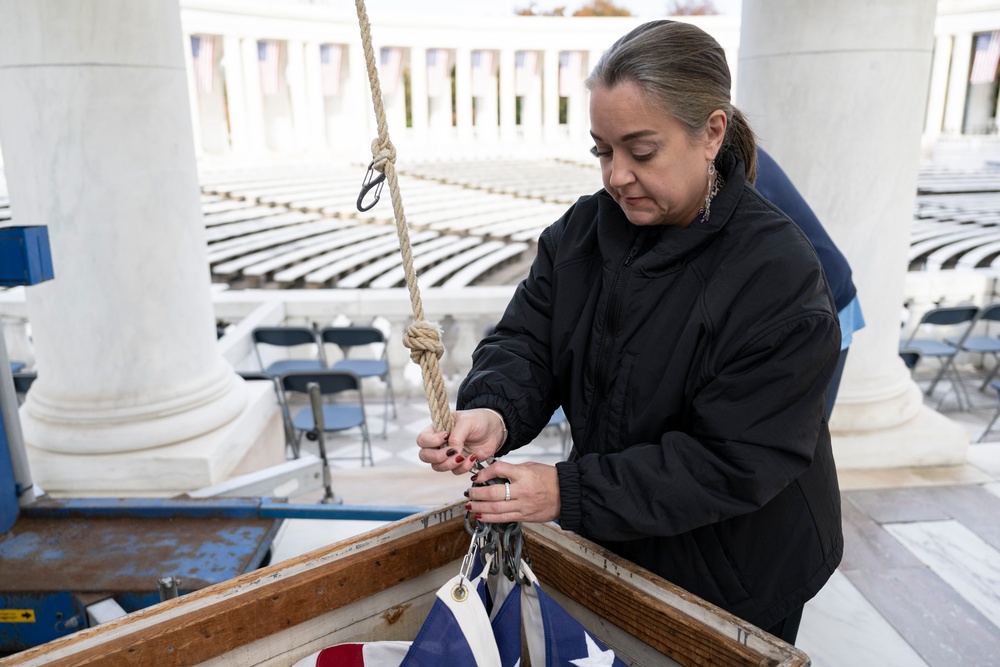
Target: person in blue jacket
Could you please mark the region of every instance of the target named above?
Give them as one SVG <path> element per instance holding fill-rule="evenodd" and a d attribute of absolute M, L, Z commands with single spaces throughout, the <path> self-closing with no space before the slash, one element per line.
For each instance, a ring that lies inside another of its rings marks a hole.
<path fill-rule="evenodd" d="M 802 229 L 816 251 L 830 287 L 838 313 L 841 327 L 841 349 L 837 365 L 827 393 L 825 409 L 826 419 L 830 418 L 837 395 L 853 333 L 865 325 L 849 263 L 831 239 L 812 210 L 787 175 L 770 155 L 758 144 L 757 149 L 757 178 L 754 185 L 763 196 L 774 204 Z"/>

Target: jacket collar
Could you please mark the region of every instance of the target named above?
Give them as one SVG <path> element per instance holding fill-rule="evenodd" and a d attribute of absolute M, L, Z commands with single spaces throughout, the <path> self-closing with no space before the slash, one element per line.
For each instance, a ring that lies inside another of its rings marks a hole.
<path fill-rule="evenodd" d="M 695 221 L 686 228 L 668 226 L 648 227 L 637 227 L 629 222 L 621 209 L 605 189 L 599 192 L 599 213 L 598 240 L 607 266 L 612 267 L 618 266 L 633 247 L 640 248 L 636 260 L 636 267 L 646 272 L 655 272 L 677 268 L 689 258 L 697 254 L 714 239 L 730 220 L 739 203 L 746 181 L 744 163 L 736 154 L 724 148 L 716 160 L 717 168 L 725 180 L 724 186 L 712 201 L 708 222 Z"/>

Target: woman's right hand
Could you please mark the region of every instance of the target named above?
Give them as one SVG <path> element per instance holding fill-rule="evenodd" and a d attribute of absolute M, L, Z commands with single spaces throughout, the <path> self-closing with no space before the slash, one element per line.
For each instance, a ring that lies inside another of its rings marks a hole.
<path fill-rule="evenodd" d="M 435 471 L 450 471 L 454 474 L 464 474 L 469 472 L 477 460 L 484 460 L 494 455 L 503 444 L 506 432 L 502 419 L 495 411 L 480 408 L 453 412 L 454 425 L 450 433 L 436 431 L 433 425 L 429 426 L 417 435 L 416 441 L 420 448 L 419 459 L 430 464 Z"/>

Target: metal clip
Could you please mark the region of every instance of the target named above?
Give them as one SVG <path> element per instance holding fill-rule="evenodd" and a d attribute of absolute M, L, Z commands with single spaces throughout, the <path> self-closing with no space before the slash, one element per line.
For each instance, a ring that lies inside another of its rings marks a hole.
<path fill-rule="evenodd" d="M 384 172 L 380 172 L 377 176 L 374 176 L 374 159 L 369 165 L 356 205 L 359 212 L 366 212 L 375 206 L 379 201 L 381 192 L 386 176 Z M 367 207 L 362 203 L 366 196 L 374 188 L 374 199 Z"/>

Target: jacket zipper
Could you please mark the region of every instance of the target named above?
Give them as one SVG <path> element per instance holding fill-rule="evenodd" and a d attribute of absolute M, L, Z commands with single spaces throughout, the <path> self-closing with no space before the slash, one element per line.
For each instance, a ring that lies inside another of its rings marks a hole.
<path fill-rule="evenodd" d="M 618 323 L 617 308 L 628 270 L 638 254 L 640 246 L 646 235 L 641 234 L 627 254 L 616 276 L 613 291 L 605 312 L 605 332 L 601 342 L 594 380 L 595 392 L 589 413 L 587 424 L 587 433 L 584 451 L 594 451 L 592 446 L 597 432 L 595 423 L 598 407 L 604 401 L 604 375 L 614 334 L 617 330 Z M 579 457 L 578 450 L 574 448 L 573 460 Z"/>

